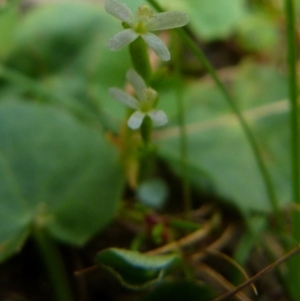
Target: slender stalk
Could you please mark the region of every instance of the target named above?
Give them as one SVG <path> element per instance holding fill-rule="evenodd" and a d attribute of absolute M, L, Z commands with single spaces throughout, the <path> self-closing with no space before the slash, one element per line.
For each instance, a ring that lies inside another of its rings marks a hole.
<path fill-rule="evenodd" d="M 179 42 L 176 36 L 175 39 L 175 45 L 174 49 L 175 59 L 174 61 L 175 73 L 178 81 L 176 91 L 177 108 L 178 116 L 178 120 L 180 131 L 180 147 L 181 169 L 182 188 L 183 194 L 182 192 L 183 200 L 185 217 L 190 220 L 190 212 L 192 208 L 192 204 L 190 186 L 188 177 L 189 173 L 188 166 L 188 145 L 186 129 L 185 122 L 185 110 L 183 102 L 183 89 L 181 81 L 182 81 L 181 75 L 180 56 L 181 55 L 179 47 Z"/>
<path fill-rule="evenodd" d="M 151 79 L 151 74 L 152 74 L 150 62 L 147 47 L 143 39 L 139 37 L 129 45 L 129 49 L 132 63 L 135 69 L 145 81 L 148 86 Z M 141 136 L 143 140 L 146 147 L 150 145 L 151 140 L 152 126 L 152 121 L 147 115 L 142 122 L 141 129 Z"/>
<path fill-rule="evenodd" d="M 211 301 L 222 301 L 227 299 L 230 297 L 232 297 L 240 291 L 249 285 L 249 284 L 254 282 L 264 275 L 270 272 L 271 271 L 279 265 L 288 260 L 291 261 L 292 257 L 299 253 L 300 249 L 300 246 L 297 246 L 285 255 L 280 258 L 259 272 L 248 280 L 237 286 L 234 290 L 227 292 L 216 298 Z"/>
<path fill-rule="evenodd" d="M 290 112 L 291 151 L 291 160 L 292 182 L 292 188 L 293 202 L 298 205 L 300 204 L 300 146 L 299 142 L 300 137 L 299 120 L 299 107 L 297 101 L 297 53 L 296 30 L 296 21 L 295 4 L 293 0 L 285 0 L 286 27 L 287 35 L 287 41 L 288 51 L 287 55 L 289 80 L 289 90 Z M 300 300 L 300 293 L 299 289 L 300 277 L 300 257 L 299 255 L 291 259 L 288 265 L 289 271 L 289 276 L 287 280 L 291 296 L 295 300 Z M 297 243 L 300 243 L 300 216 L 298 211 L 294 209 L 293 216 L 293 237 Z"/>
<path fill-rule="evenodd" d="M 239 108 L 236 104 L 234 99 L 229 93 L 219 78 L 217 74 L 205 55 L 189 35 L 186 29 L 178 28 L 177 32 L 186 45 L 199 61 L 211 76 L 217 86 L 229 105 L 236 116 L 242 128 L 250 146 L 251 147 L 266 188 L 267 195 L 274 212 L 278 227 L 282 230 L 283 228 L 283 219 L 281 215 L 280 210 L 279 203 L 274 189 L 270 175 L 264 162 L 257 142 L 251 130 L 243 116 Z M 163 10 L 158 3 L 154 0 L 146 0 L 158 11 L 162 12 Z"/>
<path fill-rule="evenodd" d="M 33 236 L 44 262 L 45 267 L 48 273 L 48 276 L 52 284 L 55 297 L 55 300 L 60 301 L 73 301 L 73 298 L 67 275 L 61 255 L 57 248 L 55 243 L 52 239 L 44 230 L 38 228 L 33 230 L 35 231 Z"/>
<path fill-rule="evenodd" d="M 143 78 L 147 84 L 149 84 L 151 77 L 151 69 L 148 52 L 147 47 L 144 41 L 144 40 L 139 37 L 129 45 L 130 54 L 132 63 L 135 69 Z"/>
<path fill-rule="evenodd" d="M 285 0 L 287 26 L 288 62 L 289 84 L 290 117 L 291 141 L 291 160 L 292 178 L 293 200 L 296 204 L 300 205 L 300 139 L 299 116 L 299 106 L 297 102 L 297 53 L 295 9 L 293 0 Z M 300 222 L 299 213 L 295 209 L 294 230 L 294 238 L 300 243 Z"/>
<path fill-rule="evenodd" d="M 150 145 L 151 141 L 151 137 L 153 124 L 152 121 L 149 116 L 145 116 L 141 126 L 141 135 L 145 145 L 147 148 Z"/>

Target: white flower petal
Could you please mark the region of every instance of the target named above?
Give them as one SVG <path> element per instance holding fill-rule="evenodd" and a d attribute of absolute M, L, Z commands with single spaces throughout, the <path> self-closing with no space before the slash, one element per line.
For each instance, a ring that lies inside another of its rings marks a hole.
<path fill-rule="evenodd" d="M 134 109 L 138 109 L 139 105 L 138 100 L 135 99 L 135 98 L 121 90 L 117 88 L 110 88 L 109 91 L 110 95 L 115 99 L 123 103 L 129 107 Z"/>
<path fill-rule="evenodd" d="M 127 5 L 116 0 L 106 0 L 105 3 L 105 10 L 110 14 L 124 22 L 130 24 L 128 25 L 132 25 L 133 23 L 134 18 L 132 13 L 128 6 Z"/>
<path fill-rule="evenodd" d="M 127 123 L 130 128 L 132 129 L 136 129 L 140 127 L 146 114 L 140 111 L 135 111 L 130 117 Z"/>
<path fill-rule="evenodd" d="M 143 79 L 135 70 L 131 69 L 127 72 L 126 76 L 128 81 L 131 84 L 135 90 L 137 96 L 139 100 L 143 101 L 144 99 L 144 91 L 147 87 L 146 84 Z"/>
<path fill-rule="evenodd" d="M 119 50 L 124 47 L 131 43 L 133 41 L 138 37 L 138 34 L 136 33 L 131 29 L 126 29 L 116 34 L 111 38 L 108 40 L 107 45 L 110 50 L 115 51 Z"/>
<path fill-rule="evenodd" d="M 158 57 L 164 61 L 166 61 L 170 60 L 170 53 L 166 45 L 155 35 L 151 33 L 147 33 L 142 35 L 141 36 L 151 49 L 156 53 Z"/>
<path fill-rule="evenodd" d="M 182 12 L 174 11 L 171 11 L 167 12 L 159 13 L 155 15 L 150 19 L 148 24 L 147 27 L 149 31 L 163 30 L 168 29 L 174 28 L 181 27 L 185 25 L 189 22 L 189 18 L 187 14 Z"/>
<path fill-rule="evenodd" d="M 160 110 L 154 110 L 146 114 L 152 119 L 154 127 L 155 126 L 160 126 L 164 125 L 168 122 L 168 118 L 164 111 Z"/>

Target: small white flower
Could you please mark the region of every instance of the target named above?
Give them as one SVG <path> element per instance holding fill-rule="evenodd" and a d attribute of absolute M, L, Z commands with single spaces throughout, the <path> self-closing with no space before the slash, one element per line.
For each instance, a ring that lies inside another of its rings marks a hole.
<path fill-rule="evenodd" d="M 128 28 L 118 33 L 108 40 L 108 48 L 113 51 L 117 51 L 132 42 L 140 36 L 146 43 L 162 60 L 166 61 L 170 59 L 170 52 L 164 43 L 155 35 L 149 32 L 152 31 L 162 30 L 181 27 L 187 24 L 189 20 L 188 15 L 182 12 L 174 11 L 153 14 L 152 10 L 146 5 L 139 7 L 135 17 L 127 5 L 116 0 L 105 0 L 105 8 L 107 12 L 128 25 Z"/>
<path fill-rule="evenodd" d="M 168 119 L 163 110 L 154 110 L 155 101 L 157 97 L 157 92 L 151 88 L 146 86 L 145 82 L 139 74 L 135 71 L 131 69 L 127 72 L 126 77 L 128 81 L 133 87 L 136 93 L 137 99 L 121 90 L 117 88 L 110 88 L 109 91 L 112 97 L 121 102 L 125 104 L 129 107 L 135 110 L 128 120 L 128 126 L 132 129 L 136 129 L 140 127 L 143 121 L 144 117 L 148 115 L 152 120 L 154 126 L 161 126 L 167 123 Z"/>

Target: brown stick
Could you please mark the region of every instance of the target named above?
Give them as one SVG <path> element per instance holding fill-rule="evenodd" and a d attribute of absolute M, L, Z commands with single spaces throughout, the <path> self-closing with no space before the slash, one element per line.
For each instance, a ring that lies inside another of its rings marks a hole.
<path fill-rule="evenodd" d="M 213 301 L 219 301 L 224 300 L 234 295 L 241 290 L 247 286 L 251 283 L 255 281 L 265 274 L 269 272 L 276 267 L 296 254 L 300 251 L 300 244 L 293 249 L 285 255 L 274 262 L 259 272 L 248 280 L 244 282 L 238 286 L 233 290 L 223 294 L 220 296 L 212 300 Z"/>

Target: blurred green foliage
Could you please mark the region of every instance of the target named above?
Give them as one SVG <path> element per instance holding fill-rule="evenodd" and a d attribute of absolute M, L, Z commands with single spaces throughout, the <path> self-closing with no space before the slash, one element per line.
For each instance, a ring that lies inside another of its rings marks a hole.
<path fill-rule="evenodd" d="M 67 243 L 78 245 L 84 244 L 113 220 L 118 203 L 122 198 L 125 185 L 124 174 L 120 167 L 118 150 L 107 138 L 107 133 L 118 134 L 126 113 L 124 107 L 109 97 L 108 88 L 124 86 L 126 72 L 131 65 L 126 48 L 115 54 L 106 48 L 106 41 L 121 28 L 120 24 L 105 12 L 101 2 L 82 2 L 44 3 L 30 8 L 13 1 L 0 8 L 0 262 L 19 251 L 32 230 L 40 227 L 47 230 L 54 238 Z M 287 85 L 283 62 L 285 58 L 282 48 L 282 7 L 275 1 L 217 0 L 184 0 L 164 1 L 158 1 L 164 8 L 182 10 L 189 14 L 191 20 L 189 27 L 200 46 L 217 43 L 227 51 L 233 51 L 238 57 L 223 63 L 230 68 L 218 71 L 242 110 L 258 141 L 282 208 L 291 200 L 290 187 Z M 263 182 L 251 150 L 237 121 L 219 92 L 209 79 L 200 77 L 204 70 L 192 61 L 189 52 L 181 44 L 183 59 L 180 66 L 184 70 L 182 81 L 188 148 L 187 162 L 191 184 L 196 189 L 216 195 L 235 205 L 247 218 L 254 212 L 267 213 L 271 212 Z M 167 65 L 157 65 L 153 78 L 153 86 L 158 92 L 160 98 L 159 107 L 167 113 L 170 121 L 166 127 L 155 131 L 154 140 L 159 158 L 180 176 L 181 172 L 180 137 L 176 99 L 178 79 L 173 73 L 174 65 L 172 61 Z M 176 300 L 174 283 L 166 283 L 159 292 L 154 290 L 147 300 L 158 300 L 157 295 Z M 208 300 L 209 293 L 194 284 L 184 283 L 182 288 L 204 295 L 203 300 Z M 140 0 L 123 1 L 135 10 L 141 4 Z M 151 190 L 141 197 L 152 202 L 153 190 L 150 185 Z M 162 268 L 157 271 L 145 283 L 157 280 Z M 166 190 L 163 186 L 162 197 L 157 206 L 164 201 Z M 195 300 L 192 295 L 185 300 Z"/>

